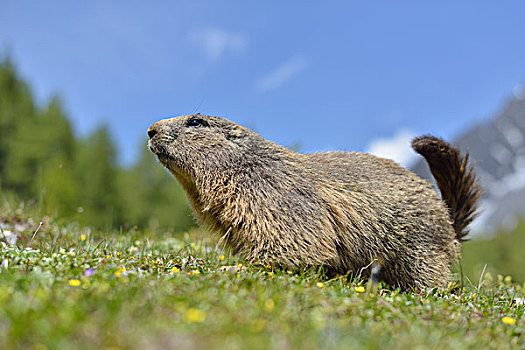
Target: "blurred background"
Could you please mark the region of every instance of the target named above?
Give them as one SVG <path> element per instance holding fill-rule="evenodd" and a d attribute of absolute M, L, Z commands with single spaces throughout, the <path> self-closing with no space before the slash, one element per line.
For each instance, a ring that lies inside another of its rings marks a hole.
<path fill-rule="evenodd" d="M 101 229 L 137 227 L 145 230 L 178 233 L 195 226 L 181 189 L 156 161 L 145 145 L 147 127 L 159 119 L 196 112 L 224 117 L 251 128 L 272 141 L 302 152 L 352 150 L 369 152 L 395 160 L 423 176 L 429 176 L 426 167 L 408 147 L 411 137 L 428 132 L 441 136 L 470 151 L 486 190 L 482 214 L 473 227 L 474 241 L 465 244 L 464 261 L 473 274 L 485 266 L 525 281 L 525 226 L 519 219 L 525 212 L 525 31 L 523 19 L 525 5 L 477 1 L 426 3 L 412 1 L 359 4 L 341 1 L 327 3 L 296 1 L 267 3 L 206 1 L 179 2 L 101 1 L 80 2 L 60 1 L 0 1 L 0 182 L 3 209 L 24 205 L 36 208 L 40 214 Z"/>

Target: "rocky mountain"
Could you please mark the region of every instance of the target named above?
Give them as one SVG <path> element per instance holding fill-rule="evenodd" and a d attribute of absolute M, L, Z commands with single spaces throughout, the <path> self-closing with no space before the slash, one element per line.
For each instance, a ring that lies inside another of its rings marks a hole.
<path fill-rule="evenodd" d="M 522 90 L 506 103 L 504 107 L 494 118 L 467 131 L 454 141 L 454 142 L 462 151 L 470 151 L 471 161 L 475 166 L 486 192 L 481 206 L 482 214 L 472 225 L 473 235 L 479 235 L 493 233 L 499 228 L 512 229 L 520 216 L 525 217 L 525 94 Z M 427 165 L 424 161 L 419 161 L 411 169 L 424 178 L 431 178 Z"/>

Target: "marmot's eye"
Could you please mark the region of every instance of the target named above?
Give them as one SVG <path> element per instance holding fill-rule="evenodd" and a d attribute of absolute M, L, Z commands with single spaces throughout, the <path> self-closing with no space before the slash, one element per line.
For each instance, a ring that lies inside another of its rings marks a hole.
<path fill-rule="evenodd" d="M 190 119 L 186 122 L 186 126 L 193 127 L 203 126 L 205 127 L 210 125 L 204 120 L 200 118 L 191 118 L 193 119 Z"/>

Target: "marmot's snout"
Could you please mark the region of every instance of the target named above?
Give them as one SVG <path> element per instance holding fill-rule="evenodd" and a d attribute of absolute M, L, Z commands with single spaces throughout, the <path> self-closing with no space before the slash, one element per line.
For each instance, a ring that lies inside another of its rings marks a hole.
<path fill-rule="evenodd" d="M 168 130 L 166 130 L 167 128 L 164 121 L 160 121 L 155 123 L 150 126 L 147 132 L 150 140 L 152 140 L 155 136 L 160 135 L 157 137 L 161 137 L 164 134 L 166 134 Z"/>
<path fill-rule="evenodd" d="M 153 141 L 166 140 L 174 140 L 178 133 L 176 130 L 176 126 L 170 119 L 166 119 L 155 123 L 150 126 L 147 132 L 151 143 Z"/>
<path fill-rule="evenodd" d="M 159 121 L 150 126 L 147 132 L 149 137 L 148 145 L 151 151 L 158 156 L 165 155 L 167 154 L 166 146 L 170 143 L 175 139 L 174 134 L 169 126 L 163 121 Z"/>
<path fill-rule="evenodd" d="M 157 133 L 158 133 L 156 129 L 155 130 L 154 126 L 151 126 L 148 130 L 148 135 L 151 140 Z"/>

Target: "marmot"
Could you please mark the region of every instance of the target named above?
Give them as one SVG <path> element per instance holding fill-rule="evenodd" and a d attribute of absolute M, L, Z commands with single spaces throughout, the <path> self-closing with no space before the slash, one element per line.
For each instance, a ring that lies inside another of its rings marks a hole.
<path fill-rule="evenodd" d="M 199 222 L 218 234 L 228 247 L 251 263 L 296 267 L 323 266 L 332 273 L 358 273 L 373 262 L 380 266 L 380 279 L 392 286 L 407 290 L 426 287 L 445 287 L 451 279 L 450 265 L 459 258 L 460 243 L 468 233 L 466 227 L 474 218 L 481 189 L 466 156 L 462 157 L 457 149 L 440 139 L 430 136 L 424 136 L 413 139 L 412 147 L 425 157 L 441 191 L 441 199 L 430 183 L 392 161 L 363 153 L 338 151 L 308 154 L 297 153 L 269 141 L 252 131 L 226 119 L 197 114 L 162 120 L 149 127 L 149 147 L 180 183 L 187 194 L 192 209 Z"/>

